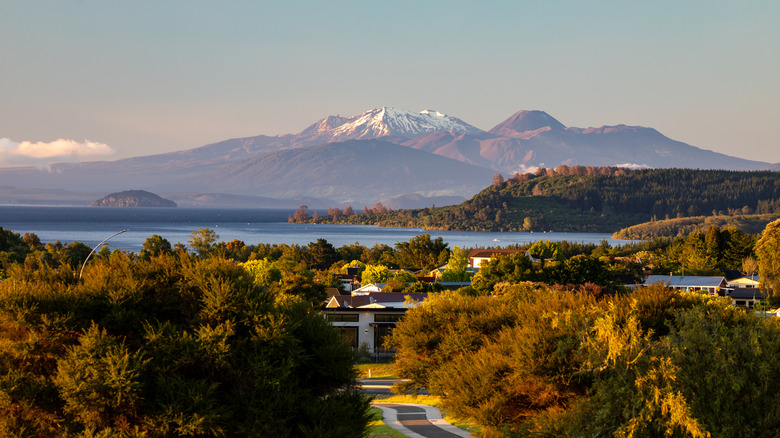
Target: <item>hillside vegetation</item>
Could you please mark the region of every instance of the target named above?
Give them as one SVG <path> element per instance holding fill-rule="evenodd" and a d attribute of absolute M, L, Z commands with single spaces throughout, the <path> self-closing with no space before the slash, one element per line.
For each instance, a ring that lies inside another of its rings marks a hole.
<path fill-rule="evenodd" d="M 769 171 L 734 171 L 679 169 L 652 169 L 632 170 L 610 167 L 560 166 L 555 169 L 539 169 L 536 173 L 516 174 L 507 181 L 496 174 L 492 185 L 462 204 L 454 206 L 385 212 L 386 209 L 364 207 L 364 214 L 328 216 L 316 219 L 321 222 L 372 224 L 383 226 L 419 227 L 429 229 L 488 231 L 545 231 L 610 232 L 648 221 L 709 215 L 767 214 L 780 211 L 780 173 Z"/>
<path fill-rule="evenodd" d="M 780 214 L 776 213 L 769 214 L 739 215 L 731 216 L 727 215 L 701 216 L 653 221 L 631 226 L 614 233 L 613 238 L 634 240 L 661 237 L 685 236 L 698 231 L 706 231 L 709 227 L 714 226 L 721 228 L 737 228 L 746 233 L 753 234 L 758 234 L 765 228 L 768 223 L 780 218 Z"/>

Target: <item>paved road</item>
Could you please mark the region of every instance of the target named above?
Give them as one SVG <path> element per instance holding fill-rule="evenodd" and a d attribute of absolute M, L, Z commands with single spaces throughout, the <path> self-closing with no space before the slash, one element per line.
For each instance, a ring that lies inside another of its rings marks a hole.
<path fill-rule="evenodd" d="M 398 381 L 394 379 L 358 379 L 358 383 L 364 393 L 374 395 L 389 395 L 393 394 L 390 389 L 393 384 Z"/>
<path fill-rule="evenodd" d="M 364 393 L 374 395 L 391 395 L 395 394 L 391 390 L 392 385 L 400 381 L 399 379 L 358 379 L 358 383 Z M 424 389 L 418 392 L 420 394 L 426 395 L 428 394 Z"/>
<path fill-rule="evenodd" d="M 424 405 L 389 403 L 371 403 L 382 410 L 385 424 L 411 438 L 470 438 L 471 434 L 444 421 L 440 413 L 436 408 Z"/>

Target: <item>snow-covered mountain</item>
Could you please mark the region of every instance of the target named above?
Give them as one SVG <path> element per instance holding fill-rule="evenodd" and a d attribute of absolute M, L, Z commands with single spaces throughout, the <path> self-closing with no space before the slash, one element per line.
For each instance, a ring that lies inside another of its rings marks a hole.
<path fill-rule="evenodd" d="M 332 116 L 325 118 L 310 126 L 297 135 L 297 141 L 308 144 L 317 143 L 325 143 L 355 139 L 372 139 L 386 137 L 404 138 L 408 139 L 441 132 L 476 134 L 485 132 L 457 118 L 432 110 L 427 109 L 418 113 L 406 110 L 389 107 L 382 107 L 365 112 L 357 116 L 348 117 Z"/>
<path fill-rule="evenodd" d="M 109 192 L 140 189 L 161 193 L 169 191 L 215 193 L 225 199 L 230 196 L 278 197 L 303 196 L 325 197 L 338 202 L 373 202 L 412 193 L 427 196 L 455 195 L 469 197 L 488 184 L 493 174 L 531 171 L 535 168 L 569 165 L 755 170 L 771 168 L 770 163 L 732 157 L 695 147 L 669 138 L 652 128 L 620 125 L 591 128 L 568 127 L 543 111 L 520 111 L 486 132 L 454 117 L 430 110 L 417 112 L 383 106 L 355 116 L 329 116 L 296 134 L 268 135 L 231 139 L 187 150 L 115 161 L 54 164 L 49 169 L 27 168 L 0 169 L 0 185 L 21 189 L 91 191 L 98 187 Z"/>

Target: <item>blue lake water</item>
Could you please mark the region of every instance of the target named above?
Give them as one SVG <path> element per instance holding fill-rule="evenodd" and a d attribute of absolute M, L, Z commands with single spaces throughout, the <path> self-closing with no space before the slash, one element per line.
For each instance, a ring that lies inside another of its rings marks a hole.
<path fill-rule="evenodd" d="M 210 228 L 218 234 L 220 241 L 241 240 L 247 244 L 278 243 L 306 245 L 322 237 L 336 247 L 357 243 L 370 247 L 376 244 L 386 244 L 392 246 L 397 242 L 406 241 L 420 234 L 428 233 L 433 238 L 440 237 L 452 247 L 495 247 L 541 240 L 599 243 L 604 239 L 613 245 L 627 242 L 613 239 L 607 233 L 521 233 L 446 231 L 424 230 L 416 228 L 394 228 L 357 225 L 293 224 L 287 223 L 287 217 L 294 211 L 285 209 L 216 209 L 194 208 L 141 208 L 0 206 L 0 227 L 22 234 L 27 232 L 34 233 L 44 242 L 60 241 L 66 243 L 77 241 L 93 246 L 121 230 L 130 230 L 110 239 L 106 244 L 112 249 L 126 250 L 138 253 L 146 239 L 156 233 L 172 243 L 180 242 L 186 244 L 192 232 L 200 228 Z"/>

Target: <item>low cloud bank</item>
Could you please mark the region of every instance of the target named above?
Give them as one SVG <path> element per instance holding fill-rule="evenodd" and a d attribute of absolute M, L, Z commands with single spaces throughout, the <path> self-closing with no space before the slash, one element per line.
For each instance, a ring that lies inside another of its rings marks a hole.
<path fill-rule="evenodd" d="M 0 166 L 36 165 L 47 166 L 56 162 L 70 162 L 99 157 L 110 156 L 116 152 L 106 144 L 87 140 L 80 142 L 68 139 L 59 139 L 49 142 L 34 142 L 28 141 L 16 142 L 8 138 L 0 138 Z"/>

